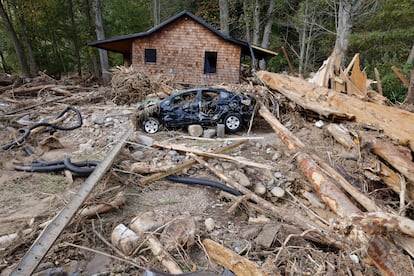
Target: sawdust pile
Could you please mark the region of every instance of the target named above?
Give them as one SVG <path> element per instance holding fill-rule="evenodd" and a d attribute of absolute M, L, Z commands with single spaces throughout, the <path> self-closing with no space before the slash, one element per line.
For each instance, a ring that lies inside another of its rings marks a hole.
<path fill-rule="evenodd" d="M 182 88 L 175 84 L 173 75 L 155 75 L 150 77 L 143 72 L 138 70 L 132 66 L 130 67 L 118 66 L 111 70 L 112 76 L 111 85 L 111 89 L 109 97 L 115 104 L 134 104 L 142 101 L 147 97 L 166 98 L 173 90 Z"/>

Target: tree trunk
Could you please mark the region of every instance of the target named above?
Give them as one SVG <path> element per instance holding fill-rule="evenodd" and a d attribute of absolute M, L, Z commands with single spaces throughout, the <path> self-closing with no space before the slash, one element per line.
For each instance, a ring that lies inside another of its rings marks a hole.
<path fill-rule="evenodd" d="M 335 54 L 341 57 L 341 58 L 345 57 L 346 52 L 348 48 L 349 40 L 348 38 L 351 33 L 352 25 L 353 27 L 352 16 L 352 5 L 353 1 L 344 0 L 340 0 L 339 3 L 338 15 L 336 40 L 334 50 Z"/>
<path fill-rule="evenodd" d="M 259 44 L 260 28 L 260 1 L 258 0 L 256 0 L 254 9 L 253 18 L 254 25 L 253 34 L 253 43 L 254 45 L 258 45 Z"/>
<path fill-rule="evenodd" d="M 408 91 L 406 97 L 404 101 L 405 104 L 414 104 L 414 70 L 411 70 L 411 74 L 410 83 L 408 89 Z M 414 47 L 413 48 L 414 50 Z"/>
<path fill-rule="evenodd" d="M 4 58 L 3 53 L 0 49 L 0 57 L 2 66 L 4 73 L 10 73 L 10 69 L 6 62 L 6 60 Z"/>
<path fill-rule="evenodd" d="M 228 4 L 227 0 L 219 0 L 220 18 L 220 28 L 221 32 L 227 35 L 231 34 L 230 33 L 229 28 L 229 15 Z"/>
<path fill-rule="evenodd" d="M 410 52 L 409 57 L 407 59 L 407 63 L 410 64 L 414 61 L 414 45 L 413 45 Z"/>
<path fill-rule="evenodd" d="M 160 24 L 160 4 L 159 0 L 153 0 L 153 21 L 154 27 Z"/>
<path fill-rule="evenodd" d="M 84 10 L 86 17 L 88 25 L 88 39 L 92 40 L 95 37 L 94 32 L 94 22 L 92 18 L 91 11 L 91 5 L 90 0 L 84 0 Z M 96 56 L 97 51 L 98 50 L 94 49 L 90 52 L 90 56 L 91 60 L 89 64 L 89 68 L 92 69 L 93 74 L 95 77 L 99 77 L 100 72 L 98 63 L 97 58 L 97 54 Z"/>
<path fill-rule="evenodd" d="M 243 3 L 243 13 L 245 24 L 245 38 L 247 42 L 251 42 L 251 36 L 250 32 L 251 32 L 250 28 L 250 24 L 248 8 L 247 0 L 244 0 Z"/>
<path fill-rule="evenodd" d="M 267 19 L 264 29 L 263 36 L 261 46 L 263 48 L 267 48 L 269 45 L 271 32 L 273 24 L 273 14 L 275 6 L 275 0 L 271 0 L 269 4 L 269 5 L 266 16 L 266 21 Z"/>
<path fill-rule="evenodd" d="M 8 35 L 12 41 L 17 55 L 22 72 L 22 74 L 26 77 L 30 77 L 30 71 L 24 52 L 23 47 L 10 21 L 8 16 L 5 11 L 5 10 L 1 1 L 0 2 L 0 18 L 1 18 L 4 25 L 6 31 Z"/>
<path fill-rule="evenodd" d="M 72 35 L 72 39 L 74 46 L 74 52 L 76 60 L 78 77 L 82 75 L 81 66 L 80 53 L 78 39 L 76 26 L 74 17 L 73 8 L 73 0 L 69 0 L 68 3 L 69 5 L 68 10 L 70 18 L 71 24 Z"/>
<path fill-rule="evenodd" d="M 99 0 L 93 0 L 92 5 L 95 17 L 95 29 L 97 37 L 98 40 L 102 40 L 105 39 L 101 9 L 101 1 Z M 100 62 L 101 64 L 102 78 L 104 85 L 108 84 L 110 80 L 110 76 L 108 71 L 109 67 L 109 65 L 107 51 L 102 49 L 99 49 Z"/>
<path fill-rule="evenodd" d="M 20 13 L 19 17 L 19 21 L 24 35 L 23 40 L 27 50 L 27 54 L 28 64 L 31 76 L 35 76 L 36 75 L 38 71 L 38 67 L 34 57 L 33 50 L 29 39 L 30 35 L 27 29 L 26 24 L 25 18 Z"/>
<path fill-rule="evenodd" d="M 266 23 L 264 28 L 262 41 L 261 46 L 263 48 L 268 48 L 269 45 L 271 32 L 273 24 L 273 13 L 275 6 L 275 0 L 271 0 L 266 14 Z M 263 59 L 259 61 L 259 67 L 262 71 L 266 68 L 266 64 L 264 59 Z"/>
<path fill-rule="evenodd" d="M 300 44 L 299 66 L 299 75 L 302 75 L 304 70 L 305 51 L 306 47 L 307 35 L 307 26 L 306 22 L 303 22 L 302 29 L 299 33 L 301 33 Z M 305 4 L 304 13 L 304 18 L 307 18 L 308 16 L 308 6 L 309 2 L 310 1 L 306 0 L 304 6 Z"/>

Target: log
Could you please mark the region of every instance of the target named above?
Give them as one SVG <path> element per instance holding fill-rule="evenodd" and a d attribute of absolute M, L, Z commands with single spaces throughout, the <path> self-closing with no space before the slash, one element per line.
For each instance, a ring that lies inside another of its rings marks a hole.
<path fill-rule="evenodd" d="M 256 74 L 262 81 L 272 89 L 276 90 L 283 94 L 290 95 L 292 94 L 297 95 L 296 98 L 303 97 L 308 101 L 312 101 L 316 105 L 320 105 L 320 109 L 324 108 L 328 108 L 344 114 L 351 114 L 355 116 L 355 121 L 361 123 L 372 125 L 383 130 L 386 135 L 403 145 L 407 145 L 414 151 L 414 118 L 414 113 L 389 106 L 386 106 L 364 101 L 341 93 L 337 93 L 333 90 L 310 83 L 302 79 L 293 77 L 264 71 L 261 71 Z"/>
<path fill-rule="evenodd" d="M 120 192 L 113 198 L 107 203 L 103 203 L 91 206 L 88 206 L 82 209 L 78 214 L 82 217 L 93 217 L 97 215 L 98 214 L 105 213 L 119 208 L 126 202 L 126 198 L 123 192 Z"/>
<path fill-rule="evenodd" d="M 337 124 L 332 123 L 327 126 L 327 130 L 333 137 L 336 141 L 342 145 L 347 149 L 352 149 L 355 145 L 355 144 L 352 138 L 349 133 L 350 132 Z"/>
<path fill-rule="evenodd" d="M 140 238 L 135 232 L 128 228 L 123 224 L 120 224 L 116 226 L 112 232 L 111 236 L 111 240 L 112 244 L 116 246 L 119 249 L 127 256 L 131 256 L 137 248 L 139 245 Z"/>
<path fill-rule="evenodd" d="M 162 265 L 167 269 L 169 273 L 176 274 L 180 274 L 184 272 L 182 270 L 172 257 L 163 247 L 159 240 L 154 236 L 152 235 L 151 234 L 148 238 L 146 243 L 150 248 L 155 257 L 159 260 Z"/>
<path fill-rule="evenodd" d="M 396 173 L 393 169 L 389 168 L 387 165 L 380 161 L 379 160 L 380 167 L 379 165 L 380 170 L 378 174 L 377 174 L 380 178 L 382 182 L 386 184 L 389 187 L 395 192 L 399 194 L 400 194 L 401 190 L 401 179 L 400 175 Z M 405 200 L 408 202 L 411 200 L 414 200 L 414 186 L 412 185 L 407 185 L 406 196 Z"/>
<path fill-rule="evenodd" d="M 414 162 L 408 158 L 406 151 L 400 147 L 396 146 L 392 143 L 387 141 L 382 141 L 371 136 L 365 135 L 363 137 L 364 141 L 368 142 L 371 150 L 374 153 L 384 160 L 403 175 L 411 182 L 414 184 Z"/>
<path fill-rule="evenodd" d="M 181 171 L 194 165 L 198 162 L 193 159 L 178 165 L 170 170 L 166 172 L 152 174 L 152 175 L 139 179 L 139 184 L 141 185 L 145 185 L 149 183 L 163 178 L 169 175 L 171 175 Z M 227 152 L 243 144 L 249 140 L 242 140 L 233 143 L 229 145 L 222 148 L 220 148 L 212 152 L 219 154 Z"/>
<path fill-rule="evenodd" d="M 384 232 L 385 229 L 388 232 L 400 232 L 410 236 L 414 238 L 414 221 L 408 218 L 396 215 L 390 213 L 380 212 L 369 212 L 371 213 L 360 214 L 356 214 L 351 216 L 352 222 L 362 226 L 365 230 L 365 232 L 370 233 L 378 234 Z"/>
<path fill-rule="evenodd" d="M 265 164 L 255 162 L 244 159 L 223 154 L 219 154 L 207 152 L 200 150 L 192 148 L 187 147 L 182 145 L 174 144 L 164 144 L 156 142 L 154 142 L 153 146 L 164 148 L 172 150 L 180 151 L 189 153 L 193 153 L 202 156 L 212 158 L 217 158 L 222 159 L 229 160 L 248 166 L 271 170 L 274 168 L 270 166 Z"/>
<path fill-rule="evenodd" d="M 259 113 L 271 126 L 286 145 L 289 151 L 296 156 L 296 161 L 301 169 L 321 198 L 334 212 L 342 217 L 348 216 L 354 213 L 360 212 L 360 210 L 342 193 L 338 187 L 327 174 L 323 172 L 321 168 L 317 164 L 308 154 L 300 151 L 305 148 L 304 144 L 297 138 L 291 134 L 289 130 L 277 120 L 265 106 L 261 103 L 259 103 Z M 293 141 L 287 140 L 289 136 Z"/>
<path fill-rule="evenodd" d="M 321 168 L 317 166 L 316 162 L 307 155 L 300 151 L 303 147 L 299 147 L 290 151 L 296 155 L 297 162 L 308 179 L 324 201 L 334 212 L 345 217 L 353 215 L 360 215 L 363 213 L 336 187 L 336 183 L 332 181 L 322 172 Z M 390 251 L 383 248 L 395 248 L 395 245 L 388 240 L 378 237 L 374 237 L 369 244 L 371 250 L 367 250 L 368 255 L 372 258 L 377 267 L 382 271 L 384 271 L 384 275 L 395 275 L 393 272 L 406 269 L 411 270 L 411 268 L 407 268 L 405 264 L 401 261 L 406 256 L 393 249 L 393 257 L 389 259 L 386 254 Z M 270 112 L 263 104 L 260 104 L 259 114 L 272 126 L 276 133 L 283 133 L 285 137 L 289 136 L 289 130 L 284 127 Z M 369 237 L 357 229 L 356 234 L 364 241 Z M 407 240 L 407 253 L 412 250 L 413 239 Z M 287 147 L 292 144 L 289 140 L 286 144 Z M 298 144 L 299 139 L 296 138 L 294 144 Z M 404 238 L 400 233 L 396 238 Z M 382 248 L 375 247 L 374 245 L 382 245 Z M 414 271 L 412 271 L 406 275 L 412 275 Z"/>
<path fill-rule="evenodd" d="M 208 255 L 212 260 L 231 271 L 238 276 L 249 276 L 251 275 L 260 276 L 269 275 L 255 263 L 241 256 L 229 249 L 212 240 L 208 239 L 204 239 L 202 242 L 205 248 Z"/>

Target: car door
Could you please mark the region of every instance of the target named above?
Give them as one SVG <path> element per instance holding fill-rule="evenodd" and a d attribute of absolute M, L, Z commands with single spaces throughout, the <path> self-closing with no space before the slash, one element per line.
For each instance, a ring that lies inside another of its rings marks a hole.
<path fill-rule="evenodd" d="M 220 113 L 220 105 L 219 107 L 220 99 L 221 95 L 219 91 L 207 89 L 205 89 L 200 91 L 200 105 L 199 103 L 200 111 L 200 120 L 205 124 L 211 123 L 215 122 L 218 118 L 218 114 Z"/>
<path fill-rule="evenodd" d="M 165 111 L 164 122 L 169 126 L 174 127 L 178 127 L 187 125 L 198 122 L 198 110 L 199 110 L 197 102 L 198 95 L 198 90 L 191 90 L 174 96 L 170 99 L 169 103 L 164 107 Z"/>

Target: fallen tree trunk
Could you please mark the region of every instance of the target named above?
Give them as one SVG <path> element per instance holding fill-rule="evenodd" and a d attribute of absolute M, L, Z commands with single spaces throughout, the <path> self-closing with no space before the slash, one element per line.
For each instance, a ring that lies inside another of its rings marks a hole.
<path fill-rule="evenodd" d="M 409 158 L 407 156 L 408 154 L 400 148 L 394 145 L 393 143 L 385 141 L 381 141 L 371 136 L 366 135 L 362 137 L 368 142 L 370 147 L 371 151 L 380 157 L 388 163 L 403 175 L 411 182 L 414 183 L 414 164 L 411 160 L 411 152 Z"/>
<path fill-rule="evenodd" d="M 414 114 L 404 110 L 388 106 L 385 106 L 361 100 L 354 97 L 338 93 L 333 90 L 315 85 L 302 79 L 289 76 L 263 71 L 261 71 L 256 74 L 262 81 L 272 89 L 276 90 L 288 97 L 292 94 L 296 95 L 301 98 L 306 98 L 306 101 L 317 103 L 322 108 L 334 109 L 338 112 L 354 115 L 357 122 L 369 124 L 384 130 L 384 133 L 396 141 L 403 145 L 407 145 L 414 151 L 414 119 Z"/>
<path fill-rule="evenodd" d="M 259 113 L 272 127 L 278 135 L 281 134 L 280 138 L 293 137 L 293 141 L 284 141 L 290 152 L 295 154 L 297 162 L 308 179 L 312 183 L 314 188 L 319 194 L 322 199 L 334 212 L 343 217 L 363 214 L 339 189 L 334 181 L 322 171 L 322 170 L 308 154 L 302 152 L 305 148 L 303 143 L 297 138 L 291 134 L 289 130 L 278 121 L 262 103 L 260 103 Z M 393 243 L 382 237 L 378 236 L 370 237 L 356 228 L 356 235 L 361 238 L 365 244 L 364 240 L 369 240 L 367 252 L 369 256 L 384 275 L 397 275 L 401 271 L 405 271 L 409 274 L 413 274 L 412 268 L 406 266 L 402 260 L 406 257 L 398 251 Z M 410 245 L 413 239 L 406 240 L 409 244 L 407 251 L 411 249 Z"/>

